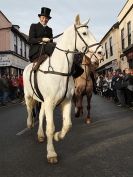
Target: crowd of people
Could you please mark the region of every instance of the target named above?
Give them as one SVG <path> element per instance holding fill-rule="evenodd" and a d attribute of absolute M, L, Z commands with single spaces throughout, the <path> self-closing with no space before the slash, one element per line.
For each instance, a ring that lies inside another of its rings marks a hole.
<path fill-rule="evenodd" d="M 104 97 L 109 100 L 113 100 L 118 106 L 123 107 L 129 107 L 133 108 L 133 69 L 129 69 L 127 68 L 123 71 L 120 70 L 122 69 L 118 69 L 115 71 L 109 71 L 105 74 L 101 74 L 97 76 L 96 81 L 96 89 L 98 94 Z M 0 77 L 0 106 L 3 106 L 10 102 L 14 103 L 16 100 L 17 99 L 21 101 L 22 101 L 24 96 L 23 87 L 23 78 L 21 74 L 18 76 L 12 75 L 10 76 L 5 74 L 1 76 Z"/>
<path fill-rule="evenodd" d="M 115 71 L 109 71 L 104 75 L 102 74 L 97 76 L 96 84 L 97 86 L 97 90 L 98 94 L 99 94 L 104 97 L 108 99 L 109 100 L 113 100 L 117 105 L 121 107 L 125 107 L 125 106 L 133 108 L 133 69 L 129 69 L 127 68 L 123 71 L 120 70 L 122 69 L 118 69 Z"/>
<path fill-rule="evenodd" d="M 17 99 L 22 100 L 24 95 L 23 90 L 23 78 L 21 74 L 19 76 L 11 75 L 11 76 L 6 74 L 2 74 L 4 75 L 0 76 L 0 106 L 3 106 L 10 102 L 14 103 L 16 100 Z"/>

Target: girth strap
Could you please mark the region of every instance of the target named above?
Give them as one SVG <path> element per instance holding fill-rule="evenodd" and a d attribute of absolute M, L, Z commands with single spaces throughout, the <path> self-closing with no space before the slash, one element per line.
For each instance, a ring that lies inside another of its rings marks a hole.
<path fill-rule="evenodd" d="M 38 72 L 34 72 L 34 87 L 38 96 L 40 97 L 38 98 L 42 100 L 40 101 L 44 101 L 44 99 L 40 91 L 38 86 L 37 75 Z"/>
<path fill-rule="evenodd" d="M 32 75 L 33 71 L 31 69 L 30 74 L 30 79 L 31 87 L 33 91 L 34 94 L 43 102 L 44 102 L 44 99 L 39 89 L 38 85 L 37 76 L 37 72 L 34 72 L 34 77 L 33 75 L 34 79 L 34 89 L 33 87 L 31 77 L 32 79 Z"/>

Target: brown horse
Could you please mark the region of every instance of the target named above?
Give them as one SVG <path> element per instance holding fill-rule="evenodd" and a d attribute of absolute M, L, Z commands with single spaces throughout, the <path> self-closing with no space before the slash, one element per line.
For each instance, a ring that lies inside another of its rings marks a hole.
<path fill-rule="evenodd" d="M 83 74 L 74 80 L 75 84 L 75 90 L 73 100 L 74 100 L 75 108 L 75 117 L 78 117 L 83 114 L 83 108 L 82 104 L 83 98 L 86 94 L 87 100 L 87 110 L 88 112 L 86 118 L 85 116 L 85 121 L 88 125 L 89 124 L 93 121 L 92 120 L 90 116 L 90 112 L 91 104 L 90 106 L 93 90 L 93 83 L 91 75 L 92 72 L 95 76 L 95 70 L 99 65 L 99 56 L 101 56 L 101 54 L 96 54 L 92 56 L 92 52 L 88 52 L 87 55 L 84 56 L 82 62 L 82 67 L 84 70 Z"/>

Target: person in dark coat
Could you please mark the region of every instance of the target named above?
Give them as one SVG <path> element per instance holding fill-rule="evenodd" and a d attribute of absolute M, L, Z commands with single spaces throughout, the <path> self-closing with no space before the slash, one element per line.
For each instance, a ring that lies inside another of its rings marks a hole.
<path fill-rule="evenodd" d="M 51 19 L 50 13 L 51 11 L 51 9 L 46 7 L 42 7 L 41 9 L 41 13 L 39 14 L 38 15 L 39 19 L 39 23 L 35 24 L 31 24 L 29 32 L 29 42 L 30 46 L 29 53 L 29 58 L 31 62 L 37 62 L 36 65 L 33 65 L 33 69 L 32 69 L 34 72 L 37 71 L 37 70 L 42 62 L 49 56 L 51 56 L 55 48 L 56 43 L 53 43 L 53 32 L 52 28 L 51 28 L 47 25 L 49 20 Z M 40 103 L 37 103 L 37 105 L 34 110 L 33 108 L 33 113 L 34 117 L 37 117 L 39 113 L 41 105 Z"/>
<path fill-rule="evenodd" d="M 31 24 L 29 32 L 29 42 L 30 46 L 29 53 L 29 58 L 31 62 L 33 62 L 37 61 L 37 65 L 33 68 L 36 69 L 44 60 L 45 59 L 53 53 L 55 46 L 55 42 L 54 44 L 52 39 L 53 37 L 53 33 L 52 28 L 48 27 L 47 24 L 50 19 L 51 19 L 50 15 L 51 9 L 50 9 L 46 7 L 42 7 L 41 9 L 41 13 L 39 14 L 38 15 L 40 22 L 36 24 Z"/>
<path fill-rule="evenodd" d="M 122 107 L 126 105 L 125 95 L 125 91 L 126 85 L 124 79 L 124 75 L 120 69 L 117 69 L 116 73 L 117 71 L 117 73 L 115 86 L 117 94 L 117 95 L 119 102 L 118 106 Z"/>

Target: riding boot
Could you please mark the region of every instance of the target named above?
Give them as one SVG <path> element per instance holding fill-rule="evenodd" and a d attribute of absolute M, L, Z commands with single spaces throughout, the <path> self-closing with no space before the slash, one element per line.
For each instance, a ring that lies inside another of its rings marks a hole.
<path fill-rule="evenodd" d="M 74 67 L 72 69 L 72 74 L 73 78 L 76 78 L 82 75 L 84 71 L 84 70 L 80 65 L 76 64 L 74 64 Z"/>
<path fill-rule="evenodd" d="M 44 55 L 43 55 L 35 60 L 37 61 L 36 65 L 33 67 L 32 71 L 34 71 L 34 72 L 38 70 L 41 64 L 47 59 L 48 55 L 46 54 Z"/>

